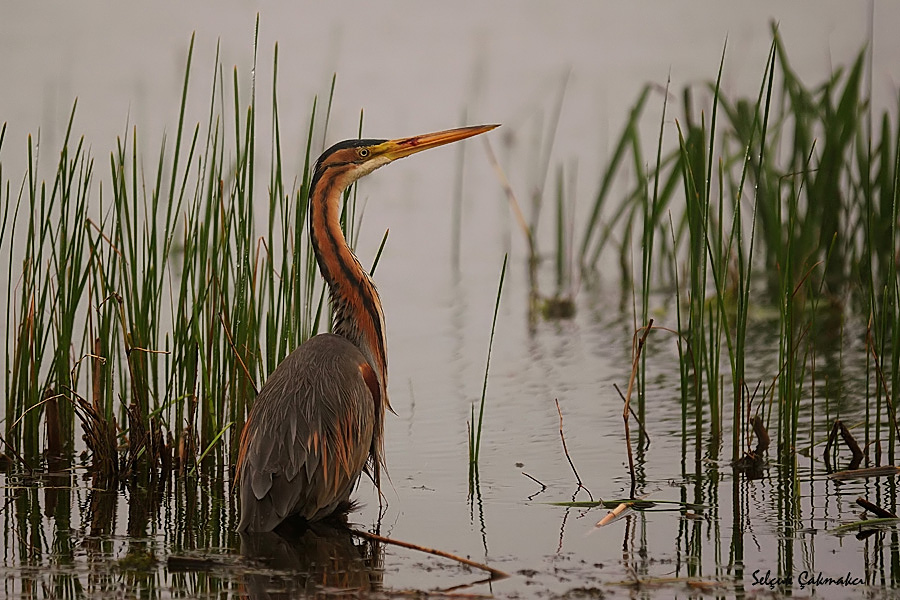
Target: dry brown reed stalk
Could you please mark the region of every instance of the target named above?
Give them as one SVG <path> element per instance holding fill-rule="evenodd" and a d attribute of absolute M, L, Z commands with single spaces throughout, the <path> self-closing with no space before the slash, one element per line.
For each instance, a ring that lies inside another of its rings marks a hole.
<path fill-rule="evenodd" d="M 195 394 L 190 394 L 189 414 L 186 425 L 180 438 L 175 456 L 176 468 L 181 475 L 185 474 L 188 468 L 196 464 L 197 450 L 197 444 L 194 425 L 196 422 L 196 415 L 198 403 L 198 399 Z"/>
<path fill-rule="evenodd" d="M 529 501 L 546 490 L 547 486 L 542 482 L 529 474 L 523 471 L 521 474 L 525 476 L 541 486 L 540 490 L 531 495 L 527 498 Z"/>
<path fill-rule="evenodd" d="M 880 518 L 891 518 L 898 519 L 897 515 L 889 511 L 884 509 L 862 497 L 858 497 L 856 500 L 856 504 Z"/>
<path fill-rule="evenodd" d="M 47 431 L 47 456 L 55 458 L 62 456 L 61 427 L 58 402 L 58 398 L 49 388 L 45 390 L 45 410 L 44 414 Z"/>
<path fill-rule="evenodd" d="M 857 470 L 865 455 L 847 427 L 841 420 L 835 419 L 825 447 L 824 456 L 826 467 L 830 472 L 832 469 L 830 462 L 830 451 L 836 440 L 839 432 L 844 442 L 851 452 L 853 456 L 847 470 Z"/>
<path fill-rule="evenodd" d="M 127 407 L 128 433 L 128 444 L 126 465 L 123 471 L 123 477 L 127 477 L 134 473 L 138 466 L 139 461 L 146 448 L 148 436 L 146 427 L 141 412 L 141 408 L 137 403 L 133 402 Z"/>
<path fill-rule="evenodd" d="M 121 295 L 117 293 L 113 293 L 111 297 L 117 301 L 121 329 L 123 337 L 124 349 L 130 377 L 133 399 L 139 403 L 141 408 L 146 409 L 149 405 L 148 391 L 143 383 L 139 383 L 139 374 L 143 372 L 140 364 L 134 364 L 139 361 L 143 362 L 143 354 L 133 354 L 134 347 L 133 338 L 127 323 L 124 300 Z"/>
<path fill-rule="evenodd" d="M 126 467 L 123 474 L 125 478 L 133 474 L 143 465 L 148 465 L 152 477 L 156 474 L 158 469 L 163 469 L 164 473 L 168 472 L 166 465 L 171 465 L 171 460 L 167 458 L 171 454 L 171 449 L 164 440 L 160 419 L 155 415 L 150 415 L 149 422 L 145 422 L 139 406 L 133 402 L 127 409 L 129 428 L 129 443 Z"/>
<path fill-rule="evenodd" d="M 635 337 L 643 330 L 642 334 L 638 341 L 633 353 L 633 357 L 632 368 L 625 397 L 625 405 L 623 409 L 623 418 L 625 430 L 627 452 L 631 482 L 631 497 L 634 497 L 636 483 L 636 479 L 633 456 L 631 444 L 629 420 L 630 408 L 630 402 L 640 362 L 640 356 L 648 335 L 653 326 L 654 319 L 650 319 L 646 327 L 636 330 L 634 335 Z"/>
<path fill-rule="evenodd" d="M 770 438 L 762 418 L 756 414 L 750 421 L 752 428 L 757 440 L 757 445 L 753 453 L 756 458 L 761 458 L 762 454 L 768 449 L 771 442 Z"/>
<path fill-rule="evenodd" d="M 763 382 L 758 381 L 752 395 L 749 391 L 749 387 L 746 382 L 742 382 L 741 387 L 741 403 L 743 416 L 741 422 L 745 422 L 751 424 L 750 428 L 743 427 L 745 433 L 746 453 L 751 453 L 752 433 L 757 433 L 758 449 L 763 441 L 759 436 L 759 432 L 755 431 L 756 427 L 753 419 L 759 419 L 759 425 L 765 433 L 767 442 L 764 449 L 768 449 L 770 443 L 770 439 L 763 420 L 758 414 L 765 403 L 766 387 L 763 391 L 763 397 L 756 410 L 756 414 L 751 417 L 753 402 Z"/>
<path fill-rule="evenodd" d="M 150 473 L 155 474 L 158 468 L 162 470 L 164 478 L 168 474 L 171 461 L 167 459 L 171 449 L 167 444 L 162 432 L 162 426 L 160 418 L 154 414 L 150 420 L 150 429 L 148 433 L 148 440 L 149 458 L 152 469 Z"/>
<path fill-rule="evenodd" d="M 92 397 L 92 402 L 95 410 L 99 413 L 101 410 L 101 403 L 104 380 L 102 367 L 105 363 L 105 358 L 102 357 L 102 347 L 101 340 L 98 336 L 93 343 L 93 352 L 90 363 L 91 367 Z"/>
<path fill-rule="evenodd" d="M 747 445 L 746 449 L 741 457 L 731 463 L 736 472 L 744 473 L 749 479 L 761 479 L 764 475 L 765 461 L 763 457 L 771 442 L 771 440 L 762 418 L 758 415 L 754 415 L 749 421 L 750 427 L 757 440 L 757 444 L 755 449 L 750 449 L 750 433 L 748 433 Z M 743 386 L 742 390 L 747 387 Z"/>
<path fill-rule="evenodd" d="M 29 474 L 33 473 L 33 469 L 28 461 L 19 453 L 15 447 L 11 444 L 0 434 L 0 442 L 12 455 L 26 470 Z M 0 468 L 5 468 L 13 462 L 11 458 L 0 450 Z"/>
<path fill-rule="evenodd" d="M 532 329 L 536 325 L 537 317 L 540 311 L 541 297 L 538 289 L 537 270 L 537 251 L 533 233 L 531 228 L 526 221 L 514 191 L 502 167 L 497 160 L 494 154 L 489 140 L 484 140 L 488 160 L 495 173 L 499 183 L 506 196 L 512 212 L 526 240 L 528 248 L 529 282 L 529 325 Z"/>
<path fill-rule="evenodd" d="M 92 405 L 79 396 L 74 395 L 72 400 L 75 413 L 81 422 L 84 431 L 83 438 L 92 455 L 95 477 L 101 480 L 95 484 L 95 487 L 103 487 L 119 478 L 118 452 L 116 438 L 116 424 L 114 416 L 111 422 L 106 420 L 102 414 Z"/>
<path fill-rule="evenodd" d="M 219 316 L 228 341 L 231 348 L 246 377 L 253 389 L 255 394 L 258 394 L 258 388 L 235 344 L 229 327 L 225 320 L 224 314 L 220 310 Z"/>
<path fill-rule="evenodd" d="M 166 440 L 165 451 L 162 457 L 162 462 L 161 466 L 165 477 L 168 478 L 168 475 L 175 469 L 175 450 L 174 439 L 171 431 L 167 431 Z"/>
<path fill-rule="evenodd" d="M 45 396 L 43 399 L 31 406 L 21 413 L 15 421 L 13 421 L 9 428 L 10 429 L 17 427 L 25 418 L 31 411 L 40 409 L 44 407 L 47 401 L 50 396 Z"/>
<path fill-rule="evenodd" d="M 588 494 L 591 501 L 594 501 L 590 490 L 584 486 L 572 460 L 568 452 L 563 430 L 563 418 L 558 399 L 555 400 L 559 418 L 559 431 L 565 455 L 576 478 L 578 489 L 584 489 Z"/>
<path fill-rule="evenodd" d="M 124 349 L 130 377 L 133 401 L 136 401 L 141 412 L 148 414 L 150 407 L 149 397 L 150 393 L 150 386 L 148 376 L 147 354 L 154 354 L 169 355 L 169 351 L 152 349 L 142 346 L 139 339 L 135 343 L 134 332 L 129 328 L 125 312 L 125 301 L 119 293 L 114 293 L 106 299 L 112 298 L 117 302 L 119 319 L 123 337 Z"/>
<path fill-rule="evenodd" d="M 494 154 L 489 140 L 485 139 L 484 141 L 489 163 L 493 169 L 506 196 L 517 222 L 526 238 L 529 250 L 529 258 L 533 260 L 536 253 L 532 232 L 525 219 L 511 185 Z"/>
<path fill-rule="evenodd" d="M 633 409 L 629 405 L 629 410 L 632 418 L 637 422 L 639 427 L 639 431 L 646 439 L 646 444 L 648 448 L 651 442 L 650 437 L 643 423 Z M 624 403 L 626 398 L 616 383 L 613 383 L 613 387 L 616 391 Z"/>
<path fill-rule="evenodd" d="M 490 580 L 493 581 L 508 578 L 510 575 L 503 571 L 475 561 L 440 550 L 434 549 L 411 543 L 351 528 L 350 531 L 353 535 L 372 541 L 394 545 L 421 552 L 450 559 L 465 565 L 485 571 L 491 574 Z"/>

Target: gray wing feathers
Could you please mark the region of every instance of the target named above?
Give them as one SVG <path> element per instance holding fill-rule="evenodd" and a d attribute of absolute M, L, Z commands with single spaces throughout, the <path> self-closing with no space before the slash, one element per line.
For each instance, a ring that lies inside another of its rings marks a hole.
<path fill-rule="evenodd" d="M 364 356 L 346 339 L 328 333 L 311 338 L 282 362 L 271 375 L 259 393 L 246 424 L 239 461 L 239 470 L 242 508 L 239 530 L 269 531 L 290 515 L 298 514 L 310 521 L 329 515 L 340 504 L 347 502 L 368 457 L 375 421 L 373 397 L 359 370 L 359 365 L 366 362 Z"/>

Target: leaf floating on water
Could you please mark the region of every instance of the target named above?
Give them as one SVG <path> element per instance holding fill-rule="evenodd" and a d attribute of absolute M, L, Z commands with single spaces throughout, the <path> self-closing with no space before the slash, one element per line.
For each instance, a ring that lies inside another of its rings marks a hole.
<path fill-rule="evenodd" d="M 594 508 L 608 505 L 609 503 L 605 501 L 564 501 L 562 502 L 548 502 L 549 505 L 566 507 L 571 508 Z"/>

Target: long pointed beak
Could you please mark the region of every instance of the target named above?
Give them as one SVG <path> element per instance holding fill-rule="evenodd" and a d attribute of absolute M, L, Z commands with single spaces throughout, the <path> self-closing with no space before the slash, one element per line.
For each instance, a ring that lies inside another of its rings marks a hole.
<path fill-rule="evenodd" d="M 392 140 L 382 143 L 378 153 L 386 157 L 391 161 L 411 155 L 418 152 L 458 141 L 487 132 L 499 126 L 498 124 L 465 127 Z"/>

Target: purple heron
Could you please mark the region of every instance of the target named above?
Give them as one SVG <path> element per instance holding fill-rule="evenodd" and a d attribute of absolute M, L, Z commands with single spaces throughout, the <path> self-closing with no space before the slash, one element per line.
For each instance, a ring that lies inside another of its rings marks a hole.
<path fill-rule="evenodd" d="M 271 531 L 287 518 L 297 516 L 310 522 L 350 509 L 350 495 L 366 465 L 380 494 L 380 472 L 383 465 L 383 420 L 388 401 L 385 331 L 381 303 L 376 288 L 347 243 L 340 226 L 342 192 L 358 179 L 395 160 L 492 130 L 497 124 L 462 128 L 392 140 L 348 140 L 335 144 L 317 159 L 309 190 L 309 233 L 318 266 L 328 287 L 333 315 L 333 333 L 316 335 L 302 344 L 279 364 L 259 392 L 242 431 L 236 476 L 240 486 L 241 512 L 238 531 Z"/>

